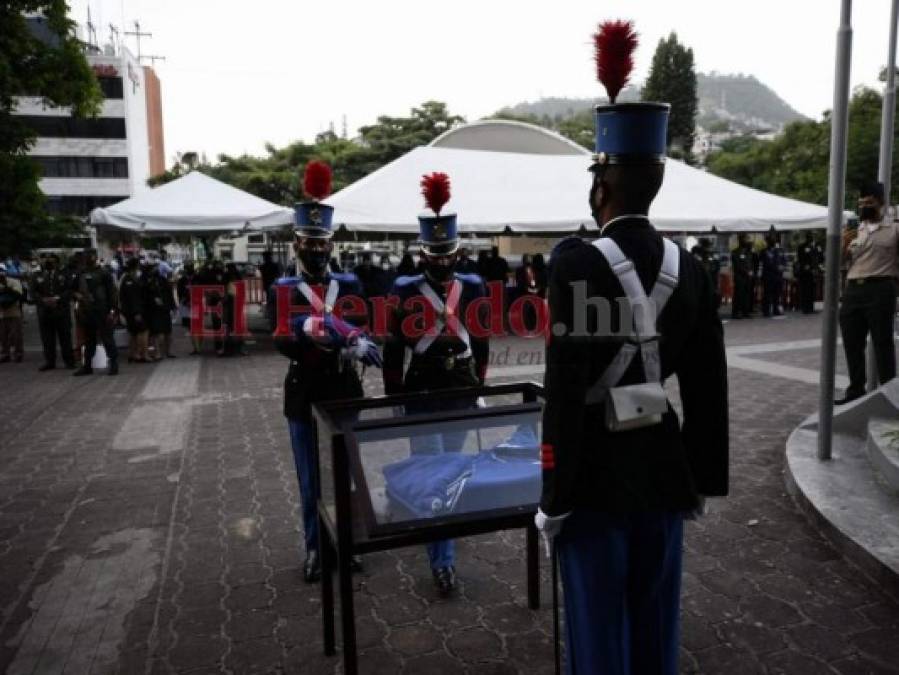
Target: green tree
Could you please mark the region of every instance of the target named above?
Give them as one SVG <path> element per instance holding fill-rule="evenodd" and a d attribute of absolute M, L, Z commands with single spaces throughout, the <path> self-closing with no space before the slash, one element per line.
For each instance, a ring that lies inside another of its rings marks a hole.
<path fill-rule="evenodd" d="M 697 80 L 695 71 L 693 50 L 682 45 L 678 41 L 676 33 L 672 32 L 669 37 L 660 40 L 652 61 L 649 73 L 641 94 L 642 100 L 666 102 L 671 104 L 667 141 L 669 154 L 674 157 L 692 160 L 692 150 L 695 133 L 695 124 L 697 112 Z"/>
<path fill-rule="evenodd" d="M 0 4 L 0 143 L 0 252 L 27 254 L 35 247 L 58 244 L 81 229 L 78 222 L 69 218 L 51 218 L 46 211 L 46 201 L 38 186 L 41 170 L 26 154 L 35 141 L 35 133 L 13 114 L 18 96 L 28 95 L 40 98 L 45 105 L 70 107 L 72 114 L 79 117 L 97 114 L 103 95 L 74 33 L 74 23 L 67 16 L 65 0 L 3 0 Z M 38 24 L 39 30 L 32 30 Z"/>
<path fill-rule="evenodd" d="M 592 151 L 595 146 L 595 131 L 594 112 L 591 110 L 584 110 L 569 117 L 561 121 L 556 128 L 559 133 L 567 138 Z"/>
<path fill-rule="evenodd" d="M 707 161 L 708 171 L 725 178 L 771 193 L 825 205 L 828 197 L 829 154 L 830 148 L 830 117 L 827 113 L 822 121 L 797 121 L 787 126 L 781 135 L 768 142 L 749 137 L 734 138 L 725 143 L 721 150 L 710 155 Z M 850 102 L 849 115 L 846 207 L 853 209 L 858 186 L 877 177 L 882 97 L 874 90 L 862 88 L 855 91 Z M 894 155 L 891 194 L 899 194 L 899 157 Z M 899 142 L 899 133 L 895 133 L 895 142 Z"/>
<path fill-rule="evenodd" d="M 216 164 L 199 163 L 194 168 L 222 181 L 275 203 L 289 205 L 301 199 L 301 173 L 308 160 L 315 158 L 328 162 L 332 166 L 334 191 L 337 191 L 360 179 L 418 146 L 426 144 L 454 126 L 465 121 L 462 117 L 451 115 L 443 102 L 429 101 L 413 109 L 408 117 L 380 116 L 375 124 L 364 126 L 359 131 L 359 138 L 352 140 L 343 138 L 330 131 L 320 133 L 312 144 L 298 141 L 282 148 L 266 145 L 266 155 L 261 157 L 220 155 Z M 165 183 L 186 174 L 190 169 L 179 160 L 165 173 L 147 181 L 153 186 Z"/>

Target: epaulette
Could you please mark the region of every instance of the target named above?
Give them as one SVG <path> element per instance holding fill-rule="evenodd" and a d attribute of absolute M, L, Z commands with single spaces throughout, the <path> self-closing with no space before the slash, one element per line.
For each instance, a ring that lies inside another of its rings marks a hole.
<path fill-rule="evenodd" d="M 479 274 L 473 273 L 461 273 L 455 272 L 455 278 L 461 281 L 466 284 L 479 285 L 483 284 L 483 279 Z"/>
<path fill-rule="evenodd" d="M 400 276 L 395 279 L 394 284 L 397 287 L 403 287 L 407 286 L 416 285 L 422 281 L 425 275 L 421 274 L 418 274 L 416 275 Z"/>
<path fill-rule="evenodd" d="M 568 235 L 560 240 L 553 248 L 550 254 L 550 263 L 555 258 L 565 252 L 581 246 L 585 245 L 585 241 L 579 235 Z"/>
<path fill-rule="evenodd" d="M 355 273 L 349 272 L 332 272 L 329 277 L 338 281 L 338 282 L 347 283 L 354 283 L 358 282 L 358 277 Z"/>

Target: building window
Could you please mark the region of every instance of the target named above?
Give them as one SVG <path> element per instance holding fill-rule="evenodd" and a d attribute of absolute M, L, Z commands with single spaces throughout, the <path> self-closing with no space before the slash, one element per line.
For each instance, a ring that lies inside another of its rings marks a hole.
<path fill-rule="evenodd" d="M 125 118 L 91 118 L 81 119 L 70 117 L 40 116 L 19 116 L 16 118 L 32 129 L 38 137 L 65 138 L 126 139 Z"/>
<path fill-rule="evenodd" d="M 128 160 L 124 157 L 89 157 L 51 156 L 49 157 L 32 157 L 41 167 L 43 177 L 48 178 L 128 178 Z"/>
<path fill-rule="evenodd" d="M 120 202 L 128 197 L 86 196 L 47 196 L 47 210 L 50 215 L 65 215 L 85 217 L 95 208 L 108 206 Z"/>
<path fill-rule="evenodd" d="M 97 79 L 105 99 L 123 99 L 123 81 L 121 77 L 117 76 L 98 76 Z"/>
<path fill-rule="evenodd" d="M 250 234 L 248 237 L 248 243 L 257 244 L 264 244 L 265 240 L 265 234 Z"/>

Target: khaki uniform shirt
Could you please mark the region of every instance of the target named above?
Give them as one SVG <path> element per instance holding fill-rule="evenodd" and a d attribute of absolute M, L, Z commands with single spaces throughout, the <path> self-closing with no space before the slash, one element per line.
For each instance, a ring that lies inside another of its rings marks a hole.
<path fill-rule="evenodd" d="M 885 220 L 879 223 L 864 223 L 859 225 L 859 231 L 857 236 L 849 245 L 848 250 L 851 261 L 847 277 L 849 279 L 856 279 L 872 277 L 890 277 L 899 278 L 899 223 Z"/>
<path fill-rule="evenodd" d="M 18 318 L 22 317 L 22 313 L 20 303 L 17 301 L 7 308 L 0 307 L 0 319 Z M 21 282 L 17 279 L 10 277 L 6 277 L 6 284 L 8 288 L 18 293 L 22 293 L 23 289 Z"/>

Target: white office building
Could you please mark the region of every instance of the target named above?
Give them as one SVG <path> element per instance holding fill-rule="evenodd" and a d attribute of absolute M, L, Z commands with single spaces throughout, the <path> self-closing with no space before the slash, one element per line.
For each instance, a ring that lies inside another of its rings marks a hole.
<path fill-rule="evenodd" d="M 43 105 L 40 98 L 24 96 L 17 101 L 16 114 L 24 119 L 36 133 L 37 140 L 28 153 L 40 164 L 43 174 L 40 187 L 48 198 L 48 209 L 53 214 L 86 217 L 93 208 L 113 204 L 148 188 L 146 181 L 151 176 L 164 171 L 164 148 L 159 80 L 152 68 L 144 66 L 123 46 L 108 45 L 102 49 L 86 46 L 88 61 L 99 81 L 104 97 L 100 114 L 95 118 L 74 119 L 68 109 Z M 41 31 L 40 18 L 29 19 L 38 35 Z"/>

